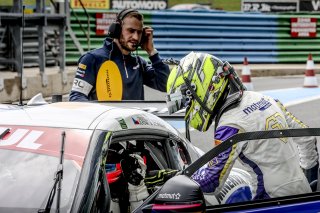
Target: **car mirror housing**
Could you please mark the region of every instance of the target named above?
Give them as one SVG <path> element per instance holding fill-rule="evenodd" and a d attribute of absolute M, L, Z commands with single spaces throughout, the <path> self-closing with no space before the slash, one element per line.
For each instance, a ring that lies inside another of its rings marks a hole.
<path fill-rule="evenodd" d="M 143 212 L 150 212 L 154 211 L 159 212 L 168 212 L 168 210 L 176 212 L 205 212 L 206 207 L 205 205 L 205 201 L 203 193 L 199 185 L 194 181 L 188 177 L 184 175 L 178 175 L 168 180 L 163 186 L 155 198 L 154 203 L 150 205 L 148 205 L 143 208 Z"/>

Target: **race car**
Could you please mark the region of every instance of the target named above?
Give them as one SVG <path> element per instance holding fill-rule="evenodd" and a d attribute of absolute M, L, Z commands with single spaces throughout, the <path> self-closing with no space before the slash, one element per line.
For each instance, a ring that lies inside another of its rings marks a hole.
<path fill-rule="evenodd" d="M 66 102 L 48 103 L 43 100 L 35 98 L 23 105 L 0 104 L 0 212 L 126 212 L 128 204 L 127 197 L 127 183 L 123 177 L 124 169 L 120 164 L 121 160 L 131 154 L 138 154 L 143 158 L 147 168 L 147 172 L 166 169 L 183 171 L 195 162 L 205 156 L 203 152 L 192 144 L 188 139 L 169 123 L 168 117 L 163 119 L 147 110 L 137 109 L 136 104 L 126 103 L 126 107 L 120 106 L 115 103 L 96 103 Z M 241 202 L 251 199 L 250 184 L 250 176 L 240 169 L 235 168 L 226 184 L 218 195 L 206 195 L 206 202 L 211 205 L 228 203 L 232 201 Z M 157 192 L 162 186 L 158 186 L 153 190 Z"/>

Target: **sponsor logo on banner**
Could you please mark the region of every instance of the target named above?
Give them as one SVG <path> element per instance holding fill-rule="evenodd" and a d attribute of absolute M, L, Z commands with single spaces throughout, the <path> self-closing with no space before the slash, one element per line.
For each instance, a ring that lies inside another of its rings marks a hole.
<path fill-rule="evenodd" d="M 316 18 L 304 17 L 299 17 L 295 18 L 291 18 L 291 37 L 316 37 L 317 29 L 317 20 Z"/>
<path fill-rule="evenodd" d="M 300 0 L 299 5 L 300 5 L 299 8 L 300 6 L 300 11 L 320 11 L 320 0 Z"/>
<path fill-rule="evenodd" d="M 285 0 L 281 1 L 277 0 L 242 0 L 242 11 L 247 12 L 266 12 L 264 13 L 273 12 L 297 12 L 299 8 L 298 7 L 298 0 Z"/>
<path fill-rule="evenodd" d="M 160 10 L 167 9 L 168 5 L 167 0 L 111 0 L 110 4 L 110 8 L 113 9 L 121 10 L 124 9 L 128 9 L 147 10 Z"/>
<path fill-rule="evenodd" d="M 110 6 L 109 0 L 71 0 L 71 7 L 74 8 L 82 8 L 82 4 L 87 10 L 88 8 L 95 9 L 109 9 L 109 4 Z"/>
<path fill-rule="evenodd" d="M 117 13 L 113 12 L 109 13 L 96 13 L 96 35 L 103 36 L 103 35 L 107 35 L 108 33 L 109 26 L 116 20 Z"/>
<path fill-rule="evenodd" d="M 272 12 L 270 13 L 277 12 L 308 12 L 320 11 L 320 0 L 242 0 L 241 3 L 242 3 L 241 7 L 243 12 L 266 12 L 264 13 Z"/>

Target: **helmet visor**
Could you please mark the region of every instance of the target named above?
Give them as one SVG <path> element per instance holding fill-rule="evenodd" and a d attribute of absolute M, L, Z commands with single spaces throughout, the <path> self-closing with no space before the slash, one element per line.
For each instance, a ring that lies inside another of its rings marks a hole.
<path fill-rule="evenodd" d="M 188 104 L 187 100 L 188 100 L 185 95 L 184 96 L 180 90 L 175 90 L 177 91 L 173 93 L 166 96 L 166 101 L 168 109 L 168 113 L 171 114 L 172 114 L 179 111 L 180 110 L 184 109 Z"/>

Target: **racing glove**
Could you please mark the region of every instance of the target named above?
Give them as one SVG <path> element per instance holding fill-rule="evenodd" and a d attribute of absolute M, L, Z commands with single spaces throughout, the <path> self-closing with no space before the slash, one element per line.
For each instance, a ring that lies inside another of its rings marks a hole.
<path fill-rule="evenodd" d="M 145 179 L 145 183 L 150 193 L 154 192 L 157 187 L 161 186 L 168 180 L 179 173 L 179 170 L 168 169 L 165 169 L 161 170 L 155 170 L 148 172 L 147 176 Z"/>
<path fill-rule="evenodd" d="M 312 191 L 315 191 L 317 187 L 318 174 L 319 170 L 319 163 L 317 163 L 314 167 L 307 169 L 303 169 L 303 171 L 312 189 Z M 319 182 L 318 185 L 320 184 Z"/>
<path fill-rule="evenodd" d="M 133 210 L 142 204 L 143 200 L 149 196 L 149 194 L 146 186 L 144 180 L 146 174 L 146 170 L 147 166 L 145 164 L 143 159 L 140 155 L 136 154 L 130 154 L 125 158 L 121 161 L 121 165 L 123 173 L 124 176 L 128 183 L 129 199 L 130 204 L 130 208 L 131 212 Z"/>

